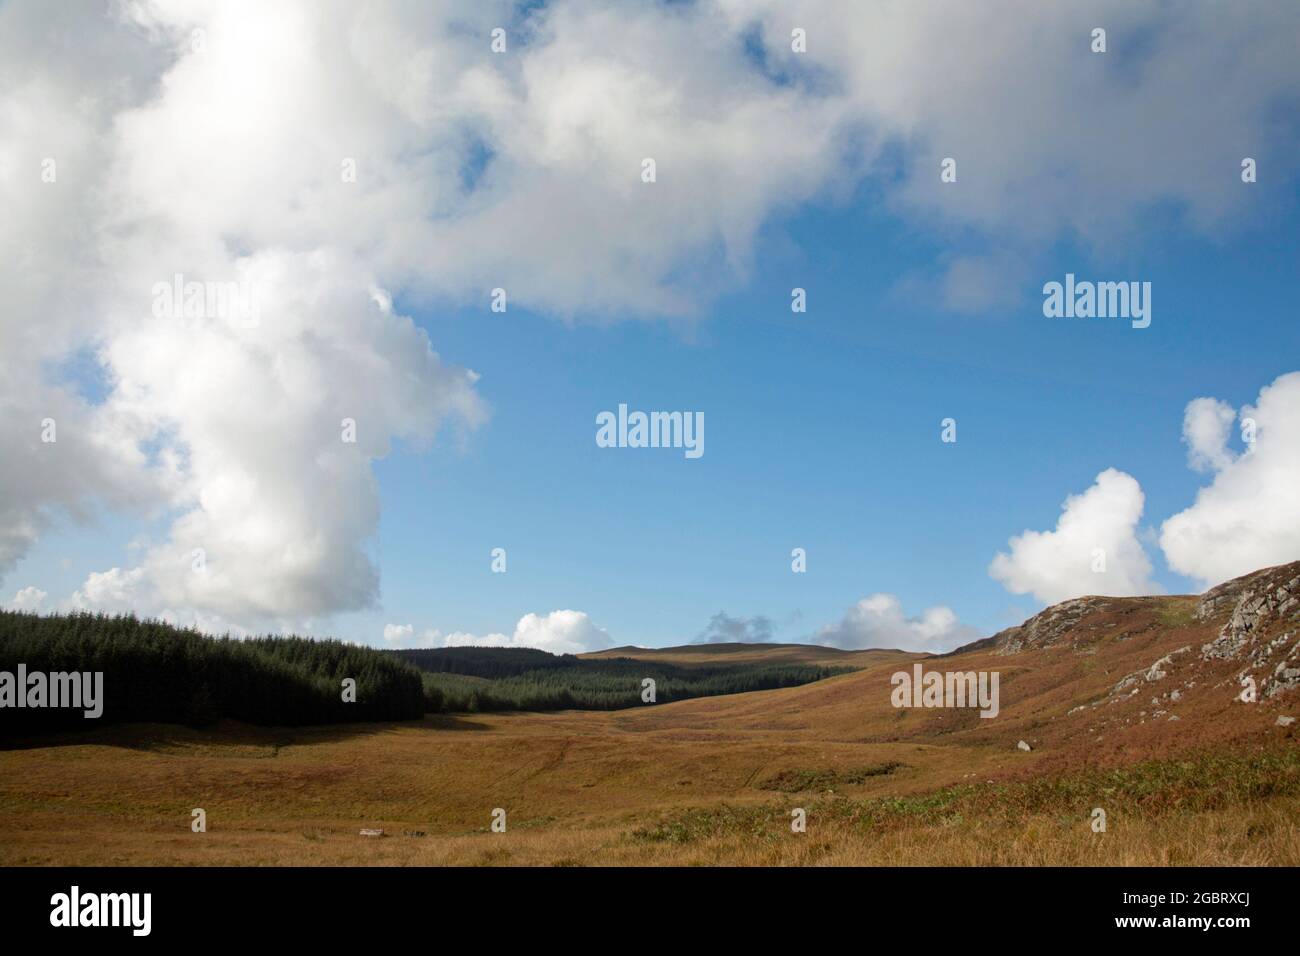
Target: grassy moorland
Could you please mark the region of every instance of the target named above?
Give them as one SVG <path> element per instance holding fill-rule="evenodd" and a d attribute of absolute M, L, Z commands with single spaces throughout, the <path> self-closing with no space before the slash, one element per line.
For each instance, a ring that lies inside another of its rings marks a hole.
<path fill-rule="evenodd" d="M 1300 859 L 1300 760 L 1293 739 L 1275 733 L 1244 754 L 1223 747 L 1116 767 L 1042 772 L 1042 759 L 1005 748 L 851 742 L 763 730 L 690 729 L 670 711 L 726 701 L 715 697 L 644 712 L 484 715 L 474 718 L 429 717 L 423 722 L 272 731 L 230 724 L 213 733 L 172 726 L 137 725 L 99 730 L 91 742 L 68 740 L 0 753 L 0 864 L 508 864 L 512 865 L 645 864 L 1296 864 Z M 190 833 L 191 809 L 206 809 L 209 832 Z M 507 809 L 507 832 L 490 832 L 491 811 Z M 807 812 L 807 833 L 790 832 L 791 810 Z M 1093 807 L 1107 812 L 1107 833 L 1092 832 Z M 384 828 L 382 840 L 359 837 L 362 826 Z"/>
<path fill-rule="evenodd" d="M 138 723 L 45 737 L 0 752 L 0 864 L 426 864 L 503 865 L 680 864 L 993 864 L 1300 865 L 1300 759 L 1297 610 L 1287 595 L 1300 581 L 1300 565 L 1282 575 L 1205 598 L 1084 598 L 1049 609 L 1019 627 L 953 655 L 924 661 L 926 668 L 1000 672 L 1002 704 L 997 718 L 982 720 L 974 710 L 894 708 L 889 677 L 903 665 L 889 660 L 802 686 L 638 706 L 622 710 L 427 715 L 416 721 L 264 729 L 226 720 L 213 729 Z M 191 810 L 207 812 L 208 833 L 190 832 Z M 1242 675 L 1257 679 L 1258 697 L 1241 700 Z M 489 829 L 496 807 L 508 813 L 505 833 Z M 790 831 L 795 810 L 806 813 L 806 833 Z M 379 839 L 358 836 L 362 827 L 384 829 Z M 1105 812 L 1105 832 L 1095 830 L 1096 810 Z M 1233 611 L 1249 598 L 1250 621 Z"/>

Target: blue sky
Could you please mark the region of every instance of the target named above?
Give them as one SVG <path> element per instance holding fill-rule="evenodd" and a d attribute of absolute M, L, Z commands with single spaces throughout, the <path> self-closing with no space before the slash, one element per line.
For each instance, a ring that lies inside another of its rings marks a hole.
<path fill-rule="evenodd" d="M 0 588 L 12 607 L 137 611 L 217 630 L 305 630 L 380 645 L 513 640 L 556 649 L 689 643 L 721 612 L 778 640 L 941 649 L 1018 622 L 1047 603 L 1084 593 L 1184 592 L 1300 554 L 1300 517 L 1293 502 L 1300 423 L 1300 337 L 1294 315 L 1299 74 L 1284 42 L 1296 12 L 1271 4 L 1231 28 L 1199 10 L 1174 23 L 1158 5 L 1067 6 L 981 23 L 925 3 L 905 17 L 811 1 L 738 12 L 727 4 L 646 5 L 623 17 L 605 3 L 388 10 L 372 22 L 324 21 L 308 4 L 210 13 L 205 50 L 186 48 L 194 23 L 162 17 L 151 35 L 65 14 L 99 51 L 78 65 L 15 47 L 60 95 L 39 103 L 21 88 L 3 88 L 16 152 L 0 154 L 14 250 L 64 263 L 77 299 L 14 270 L 15 316 L 48 316 L 7 326 L 6 388 L 22 450 L 0 473 Z M 139 291 L 175 273 L 277 280 L 265 330 L 141 323 Z M 596 446 L 596 415 L 623 403 L 633 409 L 704 413 L 706 453 Z M 1044 317 L 1043 283 L 1078 279 L 1151 283 L 1152 323 Z M 88 157 L 37 198 L 19 176 L 64 136 Z M 56 406 L 72 458 L 54 459 L 27 434 Z M 257 43 L 301 47 L 259 98 Z M 206 117 L 162 164 L 156 144 L 200 111 Z M 87 120 L 82 94 L 104 82 L 97 69 L 122 81 Z M 361 421 L 359 455 L 332 437 L 342 413 Z M 512 47 L 493 59 L 486 40 L 493 23 L 511 23 Z M 38 20 L 19 3 L 3 11 L 15 39 Z M 1247 455 L 1238 428 L 1258 403 L 1259 445 Z M 807 58 L 785 50 L 791 22 L 808 26 Z M 340 156 L 359 156 L 360 181 L 331 181 Z M 205 579 L 181 574 L 198 544 L 212 563 Z M 1110 50 L 1088 51 L 1094 20 L 1110 25 Z M 658 181 L 641 182 L 641 156 L 659 156 Z M 939 158 L 957 156 L 958 181 L 940 182 Z M 1093 544 L 1106 544 L 1109 570 L 1089 568 Z M 1242 156 L 1258 160 L 1258 182 L 1241 182 Z M 510 294 L 505 314 L 488 309 L 496 285 Z M 807 573 L 791 573 L 794 547 L 807 549 Z M 507 573 L 491 572 L 491 549 L 506 549 Z M 790 311 L 794 287 L 806 289 L 807 312 Z M 1089 493 L 1060 528 L 1063 501 Z M 957 420 L 957 442 L 939 440 L 947 417 Z M 259 149 L 226 152 L 242 136 Z"/>
<path fill-rule="evenodd" d="M 720 302 L 689 331 L 636 322 L 573 328 L 522 310 L 501 315 L 475 308 L 424 323 L 445 354 L 481 372 L 493 420 L 462 452 L 449 447 L 425 459 L 401 454 L 379 468 L 386 508 L 379 538 L 388 616 L 489 632 L 544 604 L 583 608 L 621 643 L 660 645 L 693 640 L 716 611 L 783 622 L 778 639 L 802 640 L 866 592 L 895 592 L 911 610 L 943 603 L 987 634 L 1040 608 L 1033 597 L 1010 595 L 986 574 L 987 563 L 1013 533 L 1054 525 L 1064 494 L 1084 490 L 1098 472 L 1111 465 L 1139 477 L 1147 497 L 1144 524 L 1156 523 L 1191 504 L 1202 478 L 1188 469 L 1181 428 L 1184 405 L 1203 394 L 1242 404 L 1296 364 L 1300 343 L 1286 268 L 1300 242 L 1293 217 L 1221 242 L 1153 236 L 1145 253 L 1065 250 L 1049 256 L 1021 288 L 1007 290 L 1020 304 L 957 316 L 900 302 L 894 287 L 907 273 L 931 267 L 944 248 L 908 240 L 906 225 L 873 216 L 856 201 L 841 208 L 810 208 L 783 226 L 798 248 L 760 251 L 751 282 Z M 1071 271 L 1087 276 L 1153 281 L 1152 327 L 1137 331 L 1123 321 L 1044 319 L 1040 285 Z M 596 448 L 594 416 L 623 402 L 643 408 L 704 410 L 707 454 L 692 462 L 673 450 Z M 1157 560 L 1157 581 L 1174 594 L 1199 588 Z M 509 551 L 508 573 L 490 574 L 488 552 L 498 545 Z M 801 545 L 810 553 L 807 574 L 790 573 L 790 549 Z M 793 286 L 808 289 L 809 312 L 790 313 Z M 957 418 L 958 442 L 940 443 L 940 421 Z M 430 499 L 457 502 L 443 514 L 428 505 Z"/>
<path fill-rule="evenodd" d="M 620 644 L 665 645 L 693 641 L 715 613 L 771 618 L 778 640 L 803 641 L 865 593 L 892 592 L 911 611 L 943 603 L 984 634 L 1017 622 L 1043 605 L 1031 595 L 1011 595 L 985 572 L 988 562 L 1013 533 L 1054 524 L 1065 494 L 1081 491 L 1111 465 L 1138 477 L 1146 494 L 1145 527 L 1189 506 L 1203 479 L 1187 468 L 1181 416 L 1189 399 L 1209 394 L 1239 405 L 1296 364 L 1300 346 L 1286 265 L 1300 244 L 1294 218 L 1279 212 L 1225 241 L 1178 237 L 1163 230 L 1122 251 L 1057 249 L 998 305 L 969 315 L 908 302 L 898 289 L 905 276 L 932 268 L 948 250 L 910 235 L 906 223 L 872 214 L 860 196 L 845 204 L 812 206 L 767 229 L 748 280 L 688 325 L 639 322 L 573 325 L 523 309 L 411 310 L 445 358 L 477 370 L 491 414 L 490 424 L 422 451 L 401 447 L 376 467 L 384 510 L 372 551 L 382 571 L 382 608 L 338 617 L 333 633 L 378 644 L 385 622 L 491 634 L 539 607 L 582 608 Z M 1121 321 L 1044 318 L 1040 284 L 1070 272 L 1101 278 L 1144 278 L 1153 283 L 1153 325 L 1140 331 Z M 93 567 L 129 561 L 127 526 L 109 517 L 52 535 L 13 575 L 54 593 L 74 587 Z M 594 444 L 595 414 L 621 402 L 633 408 L 702 410 L 706 419 L 706 455 L 695 461 L 668 449 L 600 449 Z M 1196 582 L 1169 570 L 1154 548 L 1158 584 L 1174 594 L 1198 589 Z M 808 313 L 790 312 L 790 288 L 808 289 Z M 1276 211 L 1292 208 L 1293 196 L 1277 188 L 1264 204 Z M 790 572 L 792 547 L 808 550 L 808 573 Z M 957 419 L 958 442 L 940 442 L 940 421 Z M 489 570 L 494 546 L 507 549 L 507 573 Z"/>

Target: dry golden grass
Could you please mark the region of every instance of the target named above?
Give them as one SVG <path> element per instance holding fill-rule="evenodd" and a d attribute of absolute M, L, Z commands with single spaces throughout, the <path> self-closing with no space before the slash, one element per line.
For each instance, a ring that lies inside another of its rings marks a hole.
<path fill-rule="evenodd" d="M 1162 820 L 1138 820 L 1113 825 L 1107 834 L 1093 834 L 1084 821 L 1068 825 L 1051 818 L 1030 817 L 1020 826 L 971 825 L 896 831 L 875 839 L 814 829 L 761 842 L 741 837 L 720 837 L 689 844 L 644 844 L 629 838 L 626 827 L 511 829 L 506 833 L 362 838 L 349 829 L 306 828 L 300 831 L 214 831 L 201 836 L 177 831 L 167 835 L 133 833 L 121 828 L 33 833 L 3 852 L 4 865 L 75 864 L 79 865 L 504 866 L 698 866 L 1295 866 L 1300 859 L 1300 833 L 1295 822 L 1300 803 L 1289 801 L 1246 810 L 1198 813 Z"/>
<path fill-rule="evenodd" d="M 1114 682 L 1181 645 L 1199 646 L 1215 627 L 1190 621 L 1185 599 L 1121 599 L 1079 625 L 1067 644 L 1005 657 L 981 649 L 927 664 L 935 668 L 1001 671 L 1002 714 L 984 721 L 971 711 L 893 709 L 889 674 L 911 661 L 890 657 L 858 671 L 798 688 L 691 700 L 624 711 L 431 717 L 419 723 L 276 730 L 229 725 L 207 732 L 168 726 L 111 727 L 0 752 L 0 864 L 592 865 L 1137 864 L 1300 865 L 1300 776 L 1296 728 L 1275 727 L 1276 715 L 1296 709 L 1286 697 L 1249 706 L 1234 702 L 1233 663 L 1205 663 L 1191 653 L 1177 659 L 1164 686 L 1188 688 L 1177 703 L 1162 702 L 1157 716 L 1148 694 L 1111 701 Z M 1108 810 L 1108 832 L 1092 833 L 1087 815 L 1098 804 Z M 808 808 L 808 833 L 789 832 L 792 807 Z M 208 833 L 190 833 L 191 810 L 206 809 Z M 489 833 L 491 812 L 507 809 L 507 833 Z M 361 827 L 383 828 L 381 840 L 359 837 Z M 1016 750 L 1019 738 L 1033 743 L 1032 753 Z"/>
<path fill-rule="evenodd" d="M 1104 782 L 1054 786 L 1047 799 L 1023 788 L 1037 786 L 1032 754 L 985 748 L 789 739 L 781 734 L 637 729 L 631 714 L 581 714 L 487 716 L 465 721 L 272 732 L 232 725 L 215 734 L 165 727 L 106 728 L 93 741 L 0 752 L 0 864 L 576 865 L 719 864 L 1294 864 L 1300 861 L 1300 789 L 1293 762 L 1285 769 L 1247 763 L 1208 773 L 1196 762 L 1164 789 L 1176 805 L 1154 809 L 1114 798 L 1107 834 L 1092 834 L 1087 815 Z M 1228 806 L 1203 806 L 1206 794 L 1222 793 L 1223 775 L 1241 775 L 1241 765 L 1279 786 L 1244 792 Z M 789 833 L 789 807 L 809 808 L 808 833 Z M 492 834 L 487 827 L 494 807 L 508 810 L 508 832 Z M 190 833 L 190 810 L 207 810 L 209 833 Z M 357 835 L 360 827 L 382 827 L 389 836 L 371 840 Z M 820 789 L 784 793 L 802 776 Z M 943 810 L 910 821 L 907 814 L 934 804 Z M 881 802 L 902 812 L 873 819 Z M 935 794 L 958 794 L 950 805 Z"/>

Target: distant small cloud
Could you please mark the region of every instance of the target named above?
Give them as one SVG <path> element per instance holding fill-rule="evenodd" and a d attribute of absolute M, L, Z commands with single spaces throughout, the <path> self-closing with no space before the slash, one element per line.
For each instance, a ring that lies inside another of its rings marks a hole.
<path fill-rule="evenodd" d="M 480 634 L 459 631 L 446 633 L 432 627 L 418 633 L 411 624 L 386 624 L 383 632 L 385 642 L 402 646 L 431 647 L 482 646 L 535 648 L 557 654 L 572 654 L 612 647 L 613 641 L 608 632 L 594 624 L 585 612 L 565 609 L 556 610 L 544 615 L 529 613 L 520 618 L 512 634 L 496 632 Z"/>
<path fill-rule="evenodd" d="M 544 616 L 530 613 L 523 616 L 516 625 L 512 641 L 515 646 L 533 647 L 557 653 L 576 653 L 610 647 L 613 641 L 607 632 L 593 623 L 585 612 L 570 610 L 555 610 Z"/>
<path fill-rule="evenodd" d="M 985 255 L 962 255 L 946 257 L 928 268 L 910 271 L 899 278 L 889 293 L 892 302 L 927 311 L 938 309 L 956 314 L 975 315 L 997 311 L 1011 311 L 1022 304 L 1028 270 L 1026 262 L 1018 256 L 1007 252 L 996 251 Z"/>
<path fill-rule="evenodd" d="M 746 618 L 732 617 L 721 610 L 710 619 L 705 629 L 692 640 L 693 644 L 722 643 L 759 643 L 770 642 L 773 638 L 773 626 L 771 620 L 763 615 Z"/>
<path fill-rule="evenodd" d="M 82 610 L 112 613 L 125 613 L 154 610 L 155 596 L 149 587 L 142 568 L 128 569 L 114 567 L 107 571 L 90 573 L 85 581 L 65 602 L 65 610 Z"/>
<path fill-rule="evenodd" d="M 31 612 L 40 610 L 48 593 L 32 585 L 21 589 L 8 604 L 9 610 Z"/>
<path fill-rule="evenodd" d="M 1013 308 L 1022 301 L 1025 265 L 1020 259 L 1006 254 L 958 257 L 949 262 L 943 279 L 942 294 L 943 305 L 950 311 L 967 314 L 984 312 L 999 308 Z"/>
<path fill-rule="evenodd" d="M 910 617 L 905 614 L 901 601 L 894 594 L 876 593 L 860 600 L 848 610 L 838 623 L 821 628 L 812 638 L 815 642 L 845 649 L 894 648 L 911 651 L 942 652 L 979 638 L 982 634 L 973 627 L 962 623 L 951 609 L 942 605 L 927 608 L 918 616 Z"/>
<path fill-rule="evenodd" d="M 406 643 L 414 634 L 414 629 L 412 625 L 408 624 L 385 624 L 383 631 L 383 638 L 385 642 L 397 644 Z"/>

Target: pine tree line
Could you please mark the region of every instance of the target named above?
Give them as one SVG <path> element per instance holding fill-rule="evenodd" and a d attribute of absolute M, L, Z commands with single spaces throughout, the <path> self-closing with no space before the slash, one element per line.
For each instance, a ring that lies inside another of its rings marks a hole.
<path fill-rule="evenodd" d="M 103 713 L 89 720 L 79 708 L 0 707 L 0 738 L 87 728 L 115 722 L 180 723 L 203 727 L 225 718 L 263 726 L 293 726 L 341 722 L 419 719 L 425 713 L 620 709 L 643 705 L 643 679 L 655 680 L 655 702 L 801 685 L 845 672 L 842 668 L 795 664 L 756 664 L 690 667 L 628 659 L 586 659 L 531 649 L 470 647 L 393 651 L 294 636 L 249 638 L 213 637 L 154 620 L 86 613 L 47 616 L 0 610 L 0 672 L 16 675 L 21 663 L 29 673 L 103 672 Z M 344 702 L 341 684 L 346 677 L 356 681 L 355 702 Z"/>
<path fill-rule="evenodd" d="M 388 651 L 424 670 L 426 705 L 431 712 L 543 711 L 568 709 L 613 710 L 643 705 L 643 678 L 654 679 L 656 704 L 689 698 L 737 693 L 801 685 L 846 672 L 844 668 L 799 664 L 745 664 L 714 666 L 683 666 L 625 658 L 582 659 L 572 655 L 553 655 L 533 649 L 473 647 Z"/>
<path fill-rule="evenodd" d="M 63 729 L 81 729 L 108 722 L 141 721 L 206 725 L 224 717 L 258 725 L 289 726 L 354 721 L 417 719 L 424 714 L 425 698 L 419 671 L 381 651 L 332 640 L 311 640 L 299 637 L 215 638 L 158 621 L 87 613 L 48 616 L 0 611 L 0 671 L 16 674 L 20 662 L 29 672 L 103 672 L 103 716 L 91 721 L 74 709 L 4 707 L 0 712 L 0 734 L 13 735 Z M 356 680 L 356 702 L 343 702 L 342 679 Z"/>

